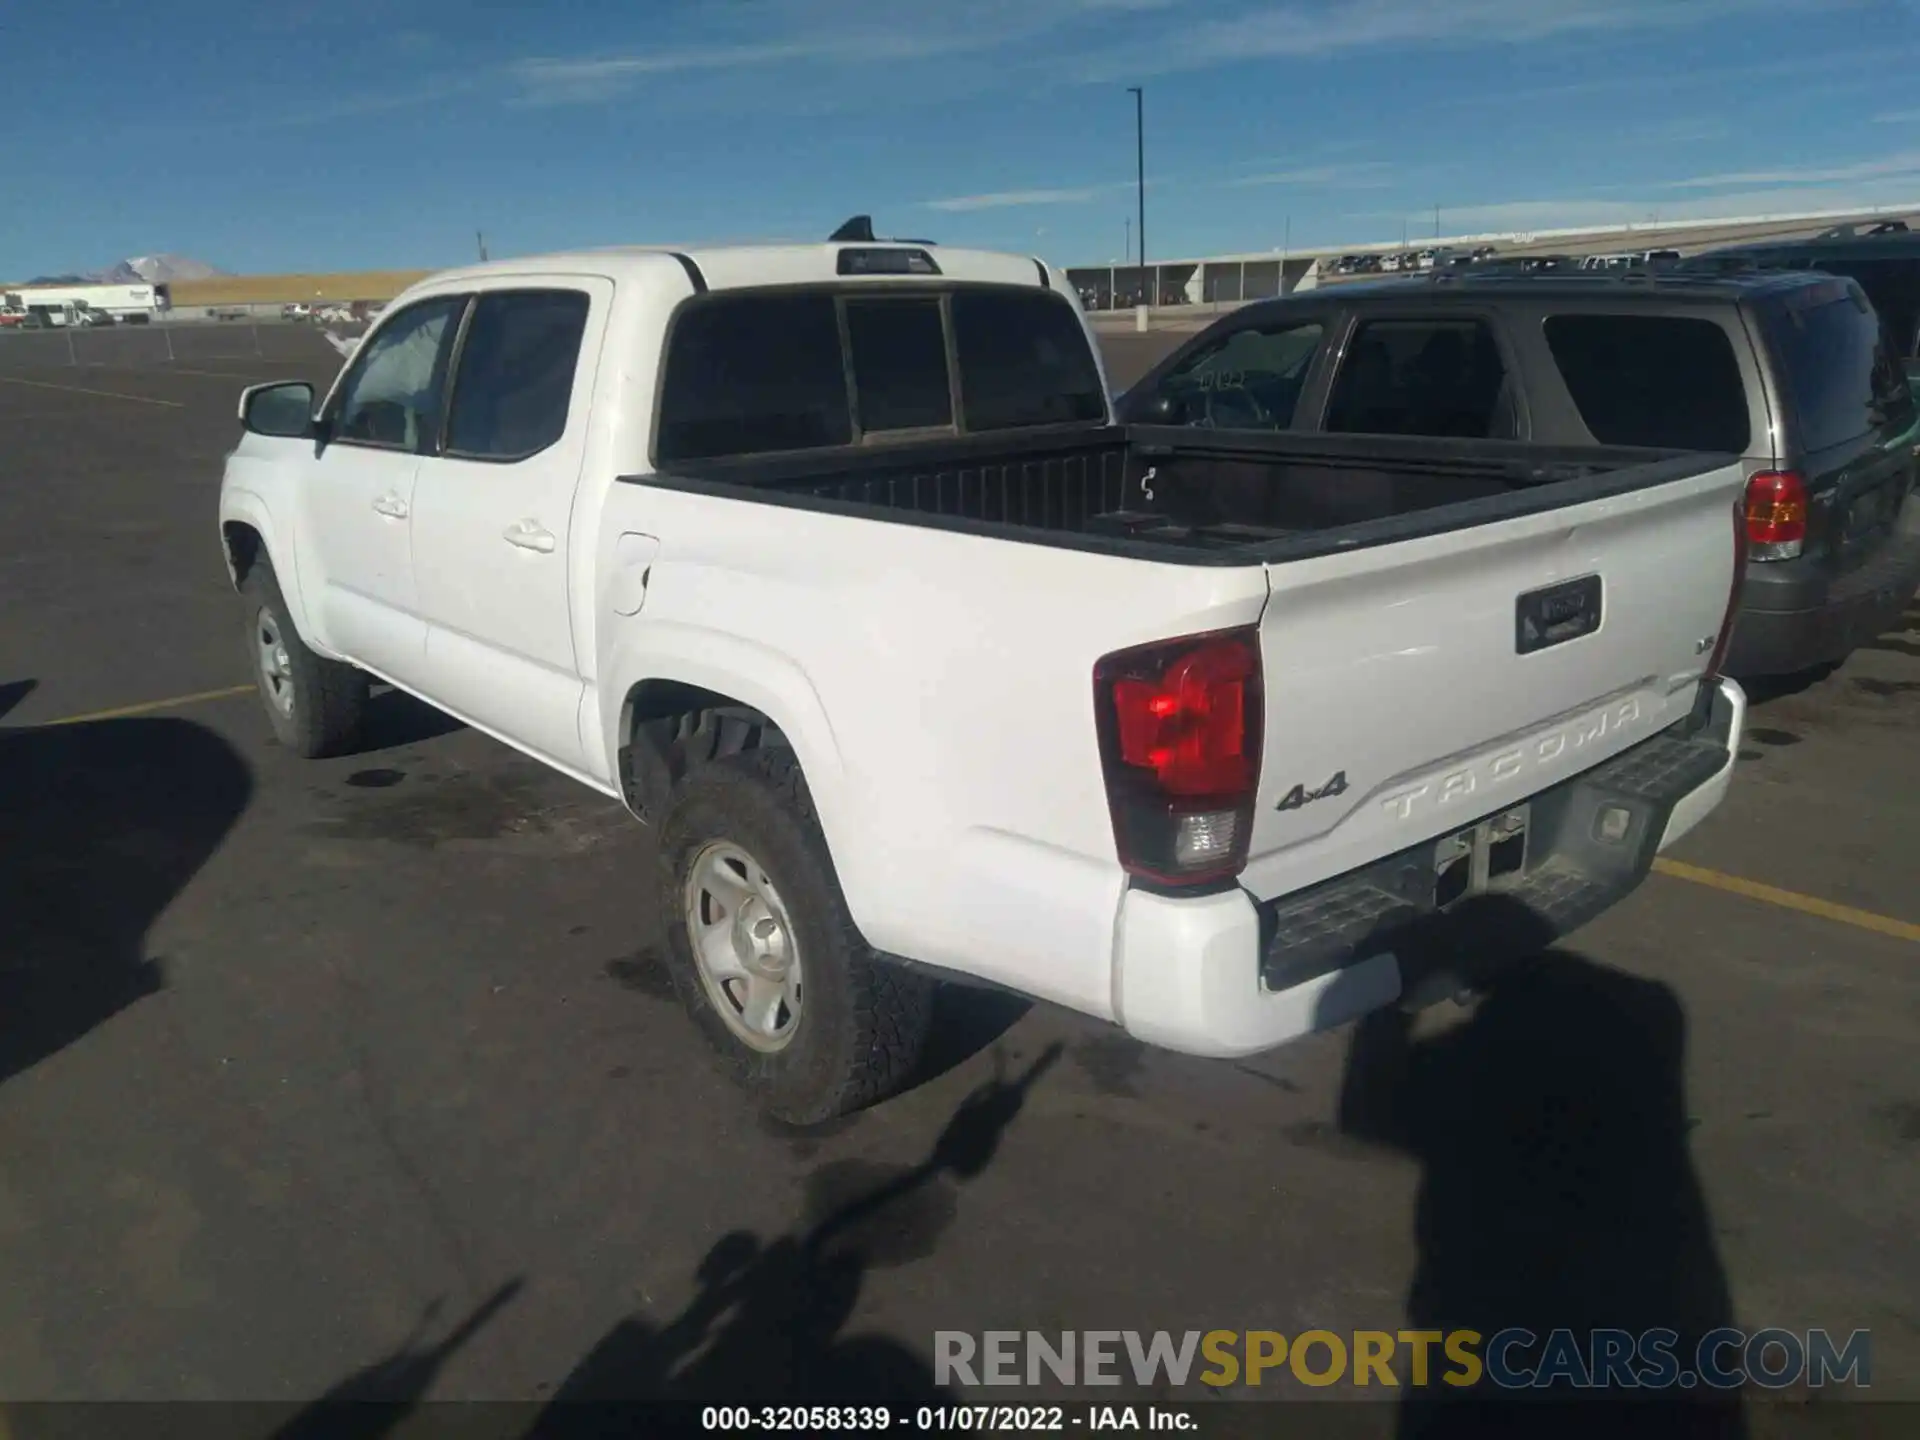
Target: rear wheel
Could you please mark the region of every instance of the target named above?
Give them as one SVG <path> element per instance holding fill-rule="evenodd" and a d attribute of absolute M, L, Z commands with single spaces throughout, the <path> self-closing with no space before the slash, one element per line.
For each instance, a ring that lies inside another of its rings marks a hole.
<path fill-rule="evenodd" d="M 681 1001 L 734 1078 L 756 1096 L 769 1115 L 791 1124 L 815 1124 L 884 1099 L 912 1074 L 930 1028 L 933 982 L 875 953 L 861 938 L 846 908 L 796 757 L 784 747 L 743 752 L 698 767 L 677 786 L 662 828 L 660 901 L 667 930 L 670 969 Z"/>
<path fill-rule="evenodd" d="M 247 657 L 275 740 L 306 759 L 350 752 L 358 742 L 368 696 L 368 678 L 352 666 L 319 656 L 304 643 L 295 629 L 271 567 L 263 560 L 254 566 L 240 586 L 247 626 Z"/>

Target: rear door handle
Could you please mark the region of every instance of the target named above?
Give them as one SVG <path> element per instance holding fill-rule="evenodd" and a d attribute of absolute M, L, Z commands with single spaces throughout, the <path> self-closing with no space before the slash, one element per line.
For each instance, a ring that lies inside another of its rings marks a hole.
<path fill-rule="evenodd" d="M 372 508 L 380 515 L 397 519 L 406 519 L 410 512 L 407 503 L 397 493 L 389 492 L 375 499 L 372 503 Z"/>
<path fill-rule="evenodd" d="M 552 553 L 556 546 L 555 537 L 535 521 L 524 519 L 507 528 L 503 536 L 509 543 L 521 548 L 541 553 Z"/>

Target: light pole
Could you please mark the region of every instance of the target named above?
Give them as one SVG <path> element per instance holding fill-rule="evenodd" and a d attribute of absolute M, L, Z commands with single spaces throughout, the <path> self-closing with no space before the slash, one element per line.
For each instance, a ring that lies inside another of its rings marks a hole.
<path fill-rule="evenodd" d="M 1136 146 L 1138 225 L 1137 230 L 1137 250 L 1139 267 L 1142 272 L 1142 284 L 1147 285 L 1145 235 L 1144 212 L 1144 146 L 1143 87 L 1128 87 L 1136 101 Z M 1153 297 L 1149 297 L 1147 303 L 1153 303 Z"/>

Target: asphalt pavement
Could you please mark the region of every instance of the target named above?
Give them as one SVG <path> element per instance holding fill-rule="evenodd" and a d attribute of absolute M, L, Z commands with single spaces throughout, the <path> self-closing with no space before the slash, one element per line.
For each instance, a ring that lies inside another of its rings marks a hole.
<path fill-rule="evenodd" d="M 1336 1032 L 1242 1064 L 1152 1052 L 1107 1027 L 1049 1007 L 959 991 L 943 1000 L 942 1052 L 910 1093 L 840 1124 L 804 1134 L 763 1123 L 715 1071 L 660 972 L 650 837 L 614 805 L 396 694 L 381 698 L 372 746 L 356 757 L 305 763 L 274 747 L 248 683 L 239 612 L 223 573 L 212 510 L 242 382 L 332 372 L 335 359 L 298 328 L 261 327 L 259 351 L 83 366 L 0 360 L 0 796 L 0 888 L 0 1399 L 312 1399 L 328 1392 L 528 1401 L 625 1389 L 723 1399 L 786 1395 L 806 1370 L 926 1394 L 935 1330 L 1336 1330 L 1547 1323 L 1871 1329 L 1875 1394 L 1920 1399 L 1920 953 L 1914 860 L 1920 835 L 1920 613 L 1832 675 L 1763 700 L 1728 803 L 1678 854 L 1704 878 L 1660 876 L 1481 1003 Z M 1174 337 L 1112 337 L 1116 384 Z M 1393 1407 L 1375 1402 L 1360 1433 L 1390 1433 Z"/>

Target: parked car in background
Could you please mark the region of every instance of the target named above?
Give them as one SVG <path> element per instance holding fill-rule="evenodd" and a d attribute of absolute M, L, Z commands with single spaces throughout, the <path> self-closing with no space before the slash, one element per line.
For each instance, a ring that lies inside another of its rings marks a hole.
<path fill-rule="evenodd" d="M 1727 663 L 1730 674 L 1748 678 L 1796 673 L 1840 659 L 1893 624 L 1920 586 L 1920 501 L 1914 501 L 1914 401 L 1864 292 L 1853 280 L 1794 272 L 1585 274 L 1475 268 L 1438 275 L 1428 284 L 1354 285 L 1248 306 L 1184 344 L 1126 394 L 1123 415 L 1223 430 L 1486 439 L 1565 445 L 1598 443 L 1739 455 L 1745 478 L 1745 589 Z M 1223 363 L 1235 378 L 1227 390 L 1206 380 Z"/>
<path fill-rule="evenodd" d="M 1746 265 L 1773 269 L 1814 270 L 1855 280 L 1871 301 L 1885 328 L 1890 351 L 1904 363 L 1920 361 L 1920 233 L 1886 227 L 1899 222 L 1883 222 L 1867 234 L 1829 234 L 1815 240 L 1723 248 L 1708 252 L 1689 264 L 1721 269 Z"/>
<path fill-rule="evenodd" d="M 1006 987 L 1107 1019 L 1142 1041 L 1210 1057 L 1253 1054 L 1516 958 L 1611 906 L 1719 802 L 1731 780 L 1746 702 L 1718 668 L 1740 570 L 1735 507 L 1745 477 L 1732 456 L 1224 431 L 1116 427 L 1094 341 L 1060 272 L 1025 255 L 875 243 L 579 254 L 503 262 L 433 276 L 395 301 L 322 400 L 305 381 L 251 387 L 221 489 L 218 525 L 268 725 L 302 755 L 351 746 L 375 676 L 415 693 L 658 824 L 657 900 L 673 982 L 697 1026 L 775 1118 L 809 1124 L 877 1099 L 915 1073 L 942 977 Z M 1264 351 L 1187 375 L 1196 402 L 1268 412 L 1285 394 L 1253 383 Z"/>

